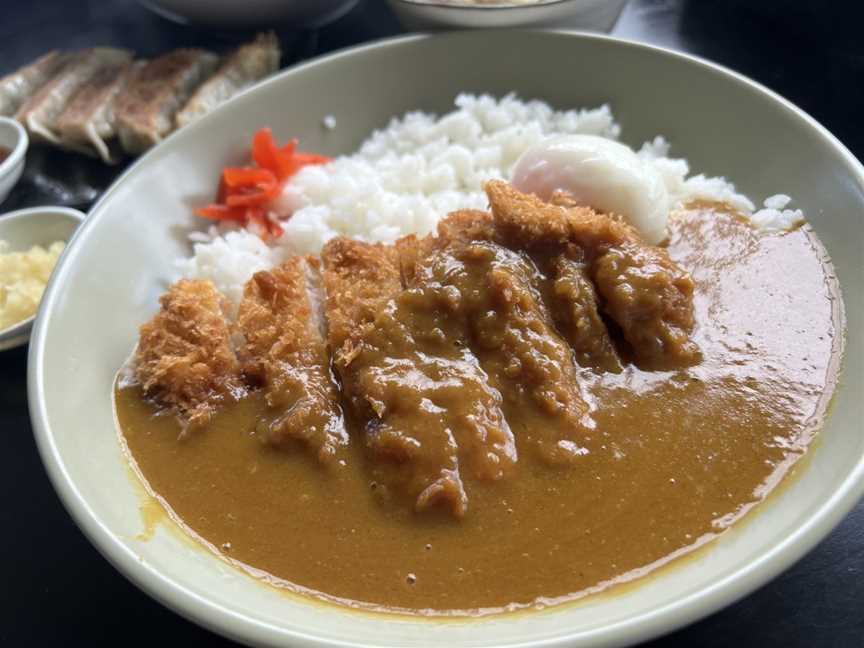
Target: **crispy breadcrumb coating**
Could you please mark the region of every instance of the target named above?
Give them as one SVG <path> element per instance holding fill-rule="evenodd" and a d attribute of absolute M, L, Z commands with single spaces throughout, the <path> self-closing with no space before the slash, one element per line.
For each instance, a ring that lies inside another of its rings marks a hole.
<path fill-rule="evenodd" d="M 138 378 L 146 395 L 174 409 L 189 429 L 199 427 L 207 422 L 218 404 L 241 394 L 243 390 L 237 358 L 231 346 L 230 331 L 223 307 L 223 299 L 210 281 L 185 279 L 177 282 L 160 298 L 161 310 L 152 320 L 140 327 L 140 338 L 135 358 Z"/>

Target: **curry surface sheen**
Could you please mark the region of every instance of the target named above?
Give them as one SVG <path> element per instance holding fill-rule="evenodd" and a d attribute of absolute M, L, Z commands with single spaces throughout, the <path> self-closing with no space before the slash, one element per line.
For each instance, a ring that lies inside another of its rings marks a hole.
<path fill-rule="evenodd" d="M 758 234 L 735 216 L 707 205 L 677 214 L 671 223 L 670 254 L 696 280 L 696 340 L 705 358 L 699 365 L 679 371 L 643 372 L 630 365 L 620 374 L 578 373 L 592 404 L 596 429 L 588 431 L 591 450 L 576 466 L 553 468 L 522 449 L 509 480 L 466 483 L 472 506 L 462 521 L 438 510 L 421 514 L 383 501 L 371 482 L 360 438 L 352 438 L 346 465 L 324 470 L 306 453 L 272 449 L 253 434 L 263 403 L 256 393 L 220 412 L 206 429 L 178 442 L 179 423 L 143 399 L 135 386 L 115 391 L 119 424 L 132 458 L 152 491 L 161 497 L 176 518 L 227 558 L 270 575 L 277 584 L 347 603 L 418 613 L 480 613 L 564 601 L 644 573 L 716 536 L 763 498 L 804 451 L 820 425 L 837 377 L 842 333 L 841 303 L 831 268 L 819 243 L 806 227 L 784 234 Z M 519 421 L 512 426 L 520 447 Z"/>

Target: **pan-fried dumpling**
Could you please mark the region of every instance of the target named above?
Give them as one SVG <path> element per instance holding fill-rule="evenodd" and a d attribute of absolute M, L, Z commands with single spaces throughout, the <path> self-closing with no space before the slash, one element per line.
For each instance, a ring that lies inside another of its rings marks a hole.
<path fill-rule="evenodd" d="M 202 84 L 178 114 L 176 120 L 177 128 L 182 127 L 211 110 L 228 99 L 278 70 L 281 53 L 278 40 L 273 33 L 258 34 L 254 41 L 240 47 L 226 57 L 223 63 L 212 77 Z"/>
<path fill-rule="evenodd" d="M 91 48 L 74 53 L 68 62 L 56 76 L 43 86 L 27 101 L 18 110 L 16 117 L 27 129 L 33 139 L 59 144 L 60 139 L 54 130 L 55 123 L 74 95 L 85 86 L 106 66 L 114 66 L 120 63 L 126 63 L 131 60 L 131 53 L 127 50 L 112 48 Z"/>
<path fill-rule="evenodd" d="M 136 69 L 145 63 L 118 60 L 101 68 L 85 87 L 81 88 L 68 104 L 56 121 L 55 131 L 59 138 L 62 147 L 99 157 L 108 164 L 117 160 L 109 145 L 108 141 L 116 135 L 116 121 L 114 111 L 114 105 L 118 95 L 124 90 Z"/>
<path fill-rule="evenodd" d="M 0 116 L 13 116 L 21 106 L 25 102 L 41 87 L 45 84 L 61 69 L 70 58 L 69 54 L 52 51 L 28 65 L 0 78 Z"/>
<path fill-rule="evenodd" d="M 212 74 L 218 63 L 218 56 L 200 49 L 180 49 L 152 60 L 136 71 L 124 92 L 119 95 L 115 107 L 119 138 L 124 150 L 131 154 L 141 153 L 157 143 L 173 130 L 177 112 L 204 80 Z"/>

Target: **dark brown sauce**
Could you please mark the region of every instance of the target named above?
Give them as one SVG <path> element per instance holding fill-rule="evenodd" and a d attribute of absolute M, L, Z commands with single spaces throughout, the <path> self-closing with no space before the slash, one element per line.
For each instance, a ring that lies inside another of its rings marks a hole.
<path fill-rule="evenodd" d="M 3 147 L 0 147 L 0 164 L 1 164 L 8 158 L 11 153 L 11 150 Z"/>
<path fill-rule="evenodd" d="M 164 498 L 175 516 L 224 556 L 267 574 L 282 586 L 356 605 L 429 614 L 480 613 L 562 602 L 647 572 L 717 536 L 767 495 L 804 451 L 821 424 L 835 384 L 842 346 L 842 305 L 833 272 L 820 245 L 807 226 L 785 234 L 758 234 L 735 216 L 705 206 L 679 215 L 671 224 L 670 255 L 695 279 L 695 340 L 702 352 L 702 363 L 684 370 L 645 372 L 628 365 L 620 374 L 578 371 L 594 411 L 591 450 L 578 464 L 555 470 L 537 458 L 514 427 L 519 460 L 506 481 L 465 481 L 472 508 L 461 521 L 437 509 L 418 514 L 403 506 L 387 506 L 375 492 L 362 445 L 353 437 L 343 470 L 323 471 L 312 456 L 269 448 L 252 435 L 263 404 L 258 392 L 217 414 L 205 430 L 178 443 L 179 423 L 142 398 L 137 387 L 116 390 L 118 421 L 132 458 L 153 492 Z"/>

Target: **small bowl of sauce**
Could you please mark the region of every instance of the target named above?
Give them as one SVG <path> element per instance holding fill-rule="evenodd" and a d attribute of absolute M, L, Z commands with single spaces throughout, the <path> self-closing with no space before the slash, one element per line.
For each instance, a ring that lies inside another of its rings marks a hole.
<path fill-rule="evenodd" d="M 16 120 L 0 116 L 0 204 L 4 201 L 22 174 L 25 160 L 25 155 L 28 145 L 28 137 L 25 130 Z"/>

